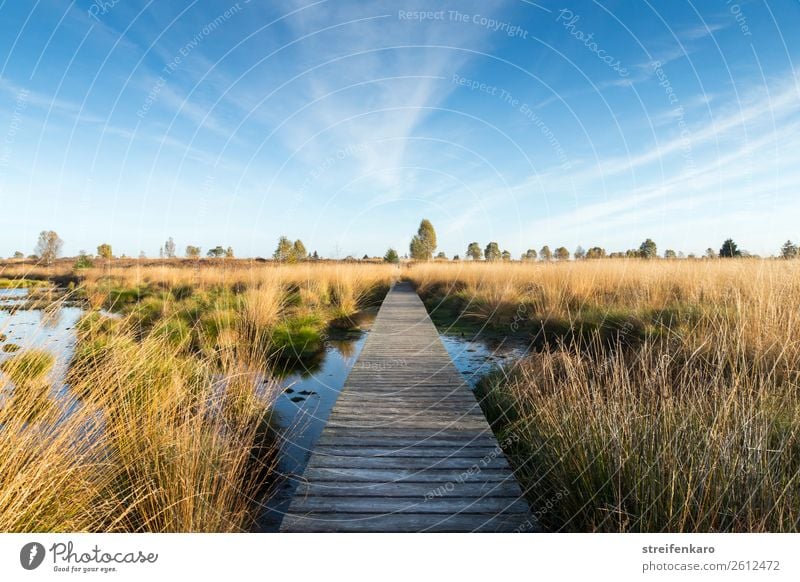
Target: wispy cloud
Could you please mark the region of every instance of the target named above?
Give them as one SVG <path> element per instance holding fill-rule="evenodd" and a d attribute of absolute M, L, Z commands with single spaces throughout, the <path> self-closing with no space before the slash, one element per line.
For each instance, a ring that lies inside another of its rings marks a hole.
<path fill-rule="evenodd" d="M 755 89 L 742 103 L 729 103 L 717 117 L 693 128 L 690 145 L 696 163 L 689 167 L 682 158 L 687 143 L 678 136 L 627 157 L 601 158 L 598 163 L 566 176 L 560 169 L 515 186 L 515 191 L 530 191 L 536 182 L 543 180 L 549 187 L 548 195 L 556 198 L 570 195 L 576 188 L 591 198 L 606 198 L 530 224 L 530 230 L 573 235 L 582 231 L 594 232 L 596 236 L 621 227 L 645 227 L 650 219 L 661 219 L 674 213 L 686 215 L 700 208 L 717 216 L 718 222 L 735 220 L 733 213 L 749 200 L 762 200 L 767 196 L 781 205 L 791 193 L 800 189 L 800 170 L 790 152 L 798 151 L 800 124 L 800 98 L 794 77 L 790 76 L 775 87 Z M 637 188 L 619 188 L 615 177 L 626 178 L 636 176 Z M 671 168 L 666 177 L 660 169 L 665 166 Z M 729 206 L 719 206 L 721 197 Z"/>
<path fill-rule="evenodd" d="M 6 78 L 0 78 L 0 91 L 12 99 L 24 94 L 24 101 L 27 106 L 35 107 L 46 112 L 64 116 L 77 123 L 105 123 L 106 118 L 86 111 L 81 108 L 80 104 L 52 96 L 23 86 L 15 83 Z"/>

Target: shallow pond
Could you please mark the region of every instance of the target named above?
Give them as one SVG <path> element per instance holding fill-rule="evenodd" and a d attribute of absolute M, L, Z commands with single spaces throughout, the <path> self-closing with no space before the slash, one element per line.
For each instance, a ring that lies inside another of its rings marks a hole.
<path fill-rule="evenodd" d="M 440 332 L 440 337 L 447 351 L 457 368 L 473 388 L 477 385 L 478 381 L 487 374 L 498 367 L 508 368 L 528 353 L 530 345 L 524 339 L 511 337 L 468 337 Z"/>
<path fill-rule="evenodd" d="M 366 318 L 360 324 L 363 331 L 349 332 L 327 340 L 323 352 L 311 362 L 285 371 L 279 381 L 283 391 L 275 403 L 276 425 L 281 436 L 278 469 L 280 475 L 256 525 L 256 530 L 266 532 L 277 531 L 295 488 L 350 371 L 359 356 L 372 321 Z M 3 351 L 3 345 L 14 344 L 23 349 L 36 348 L 51 351 L 56 357 L 57 363 L 51 375 L 57 394 L 66 390 L 63 380 L 75 347 L 75 326 L 84 311 L 80 307 L 64 306 L 54 310 L 22 309 L 27 297 L 26 289 L 5 289 L 0 292 L 0 362 L 14 354 Z M 440 336 L 455 365 L 473 388 L 479 379 L 497 366 L 507 366 L 526 354 L 527 347 L 521 340 L 489 337 L 481 338 L 445 333 L 440 329 Z"/>
<path fill-rule="evenodd" d="M 293 371 L 281 380 L 283 391 L 276 403 L 275 409 L 283 435 L 278 468 L 280 475 L 276 487 L 256 525 L 259 531 L 270 532 L 277 531 L 284 514 L 288 508 L 292 495 L 305 468 L 310 456 L 349 373 L 363 347 L 368 331 L 351 333 L 339 339 L 327 341 L 323 352 L 312 366 Z"/>
<path fill-rule="evenodd" d="M 0 294 L 0 347 L 0 362 L 12 357 L 17 352 L 11 351 L 18 345 L 19 351 L 33 348 L 47 350 L 55 355 L 56 363 L 50 377 L 58 393 L 64 389 L 63 380 L 75 347 L 75 326 L 83 312 L 81 308 L 73 306 L 56 306 L 52 309 L 21 309 L 27 299 L 27 289 L 1 289 Z"/>
<path fill-rule="evenodd" d="M 328 341 L 324 352 L 311 369 L 294 372 L 282 380 L 283 392 L 276 405 L 280 426 L 288 429 L 282 442 L 279 466 L 281 477 L 274 494 L 267 502 L 265 510 L 257 524 L 257 530 L 265 532 L 278 531 L 280 522 L 290 503 L 292 495 L 307 464 L 314 447 L 324 428 L 331 411 L 351 369 L 358 357 L 369 333 L 368 329 L 337 341 Z M 520 339 L 471 338 L 440 332 L 440 337 L 455 365 L 473 388 L 483 376 L 498 366 L 507 366 L 526 354 L 528 345 Z"/>

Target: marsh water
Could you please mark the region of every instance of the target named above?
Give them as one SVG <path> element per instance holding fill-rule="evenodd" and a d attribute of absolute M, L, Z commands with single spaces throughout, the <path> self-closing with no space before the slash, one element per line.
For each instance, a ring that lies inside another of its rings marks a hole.
<path fill-rule="evenodd" d="M 326 424 L 329 415 L 352 367 L 358 358 L 369 333 L 370 321 L 362 324 L 362 331 L 352 333 L 347 337 L 327 342 L 324 351 L 312 367 L 296 370 L 283 379 L 283 392 L 276 405 L 280 426 L 290 427 L 281 443 L 281 451 L 279 464 L 280 480 L 257 524 L 258 531 L 269 532 L 277 531 L 313 449 Z M 527 344 L 520 339 L 467 337 L 440 331 L 440 337 L 454 364 L 473 389 L 482 376 L 499 367 L 507 367 L 527 353 Z"/>
<path fill-rule="evenodd" d="M 56 362 L 51 374 L 52 384 L 56 393 L 60 393 L 65 389 L 63 379 L 74 350 L 76 340 L 75 327 L 83 311 L 80 307 L 61 305 L 55 306 L 51 309 L 26 309 L 27 289 L 0 289 L 0 345 L 0 362 L 12 357 L 17 351 L 33 348 L 46 350 L 54 354 Z"/>
<path fill-rule="evenodd" d="M 327 339 L 322 352 L 311 361 L 285 368 L 279 376 L 282 391 L 274 407 L 274 418 L 280 437 L 280 451 L 277 469 L 279 474 L 256 525 L 258 531 L 277 531 L 295 488 L 349 373 L 357 359 L 368 335 L 373 317 L 360 321 L 361 330 L 343 333 Z M 35 348 L 51 351 L 56 356 L 56 365 L 51 375 L 55 394 L 65 392 L 64 376 L 76 344 L 75 327 L 84 310 L 76 306 L 63 306 L 52 309 L 26 309 L 27 293 L 26 289 L 1 289 L 0 297 L 0 362 L 13 356 L 15 345 L 21 350 Z M 509 338 L 475 337 L 446 333 L 440 329 L 440 337 L 455 365 L 472 387 L 486 374 L 499 366 L 506 367 L 526 354 L 527 347 L 523 341 Z"/>

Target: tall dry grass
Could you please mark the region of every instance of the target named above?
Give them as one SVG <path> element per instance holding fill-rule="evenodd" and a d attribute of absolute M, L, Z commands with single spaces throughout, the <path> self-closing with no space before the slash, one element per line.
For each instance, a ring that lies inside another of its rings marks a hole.
<path fill-rule="evenodd" d="M 241 531 L 249 528 L 267 476 L 276 460 L 270 425 L 270 407 L 277 393 L 277 384 L 246 368 L 221 370 L 209 360 L 190 357 L 156 335 L 139 342 L 117 328 L 111 335 L 105 321 L 96 320 L 82 328 L 83 341 L 92 343 L 92 353 L 79 359 L 69 371 L 70 398 L 39 393 L 39 399 L 13 397 L 28 381 L 1 379 L 3 392 L 12 395 L 3 404 L 3 424 L 0 430 L 0 531 L 123 531 L 130 532 Z M 59 412 L 54 416 L 42 417 L 42 399 Z M 113 322 L 116 328 L 128 327 L 133 322 L 122 320 Z"/>
<path fill-rule="evenodd" d="M 94 307 L 79 323 L 77 347 L 67 376 L 67 397 L 45 381 L 48 359 L 23 351 L 3 367 L 0 383 L 0 531 L 148 531 L 161 532 L 242 531 L 250 528 L 273 481 L 278 452 L 272 410 L 280 385 L 270 375 L 270 351 L 279 332 L 308 331 L 294 321 L 313 321 L 316 327 L 363 308 L 372 295 L 379 298 L 395 274 L 391 267 L 350 265 L 299 265 L 279 267 L 228 262 L 203 266 L 199 271 L 190 266 L 114 267 L 84 271 L 68 295 Z M 118 312 L 114 317 L 101 314 L 100 307 Z M 67 274 L 49 273 L 53 279 Z"/>
<path fill-rule="evenodd" d="M 533 342 L 533 352 L 506 375 L 497 375 L 482 386 L 482 403 L 518 470 L 534 510 L 547 529 L 575 531 L 797 531 L 800 526 L 800 310 L 800 266 L 799 262 L 734 260 L 702 261 L 625 261 L 553 264 L 473 265 L 417 265 L 409 272 L 431 309 L 443 308 L 500 332 L 526 334 Z"/>

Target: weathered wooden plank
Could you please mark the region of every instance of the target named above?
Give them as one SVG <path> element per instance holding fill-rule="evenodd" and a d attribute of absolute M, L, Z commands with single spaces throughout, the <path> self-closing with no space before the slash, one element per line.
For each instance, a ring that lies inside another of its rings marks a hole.
<path fill-rule="evenodd" d="M 326 497 L 338 496 L 383 497 L 425 498 L 430 496 L 463 498 L 500 497 L 519 499 L 521 492 L 516 482 L 511 480 L 497 481 L 488 481 L 482 480 L 468 483 L 454 483 L 450 486 L 438 487 L 430 482 L 376 482 L 316 481 L 312 484 L 304 483 L 297 487 L 295 495 L 299 497 L 313 496 Z"/>
<path fill-rule="evenodd" d="M 496 454 L 496 448 L 492 446 L 485 447 L 475 446 L 464 446 L 452 445 L 448 447 L 425 447 L 419 446 L 399 447 L 335 446 L 322 446 L 318 445 L 314 451 L 320 455 L 336 457 L 343 456 L 368 457 L 384 457 L 388 458 L 399 457 L 437 457 L 448 458 L 452 457 L 480 459 L 492 454 Z"/>
<path fill-rule="evenodd" d="M 319 512 L 304 515 L 288 514 L 283 521 L 283 530 L 299 532 L 424 532 L 492 532 L 535 531 L 536 527 L 532 517 L 526 513 L 514 514 L 510 513 L 468 514 L 460 513 L 451 515 L 433 514 L 382 514 L 332 513 Z"/>
<path fill-rule="evenodd" d="M 406 498 L 402 497 L 344 496 L 321 497 L 317 496 L 296 496 L 292 504 L 294 513 L 305 513 L 317 511 L 352 513 L 426 513 L 453 514 L 461 512 L 478 513 L 500 513 L 506 511 L 514 513 L 524 513 L 527 509 L 527 503 L 517 498 L 485 496 L 476 498 L 458 497 L 434 497 L 434 489 L 430 489 L 430 497 L 423 495 Z"/>
<path fill-rule="evenodd" d="M 491 456 L 487 459 L 461 456 L 447 457 L 438 456 L 428 457 L 369 457 L 335 456 L 321 454 L 315 455 L 309 461 L 308 467 L 323 468 L 385 468 L 426 469 L 431 468 L 473 470 L 492 469 L 500 469 L 509 467 L 506 460 L 503 456 Z"/>
<path fill-rule="evenodd" d="M 326 426 L 322 436 L 331 435 L 351 436 L 355 438 L 367 438 L 373 436 L 387 436 L 405 438 L 450 438 L 454 439 L 469 438 L 474 438 L 480 436 L 489 438 L 495 440 L 488 423 L 478 429 L 460 430 L 462 429 L 420 429 L 416 430 L 406 429 L 398 429 L 384 428 L 379 431 L 371 428 L 345 427 L 336 427 Z"/>
<path fill-rule="evenodd" d="M 446 487 L 448 483 L 458 484 L 471 482 L 515 480 L 513 473 L 505 469 L 484 469 L 478 472 L 467 472 L 460 470 L 440 468 L 429 468 L 422 470 L 391 468 L 383 469 L 367 468 L 322 468 L 308 467 L 302 477 L 310 482 L 337 481 L 385 483 L 408 482 L 436 482 Z"/>
<path fill-rule="evenodd" d="M 496 440 L 485 435 L 477 435 L 473 437 L 466 436 L 461 438 L 444 436 L 437 437 L 410 438 L 405 436 L 387 435 L 373 435 L 357 437 L 353 436 L 333 435 L 329 433 L 324 433 L 317 442 L 317 449 L 321 450 L 326 446 L 336 446 L 340 447 L 351 446 L 384 447 L 394 447 L 398 448 L 407 447 L 428 446 L 433 447 L 460 446 L 467 447 L 472 446 L 492 448 L 497 446 Z"/>

